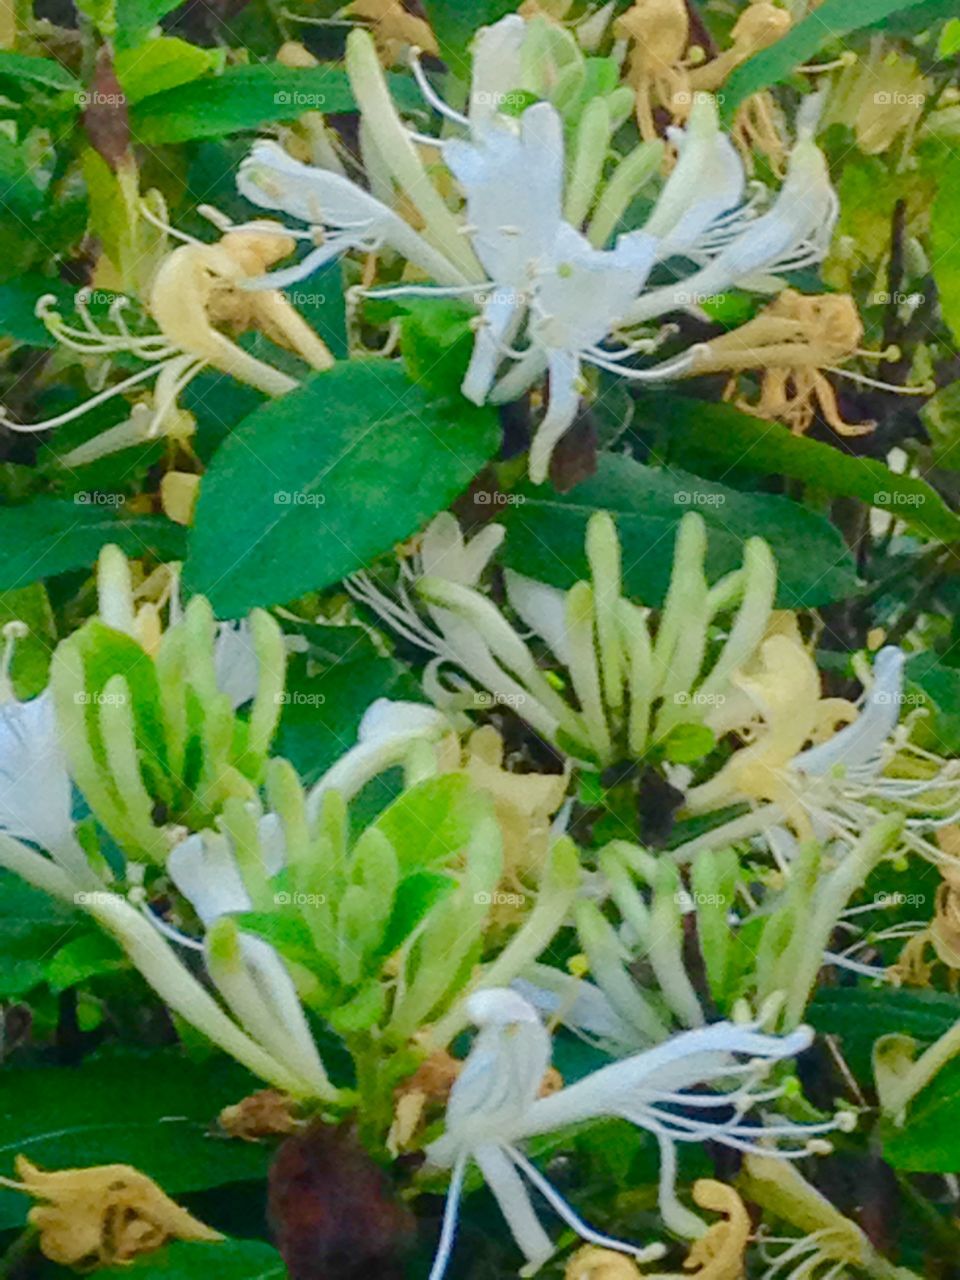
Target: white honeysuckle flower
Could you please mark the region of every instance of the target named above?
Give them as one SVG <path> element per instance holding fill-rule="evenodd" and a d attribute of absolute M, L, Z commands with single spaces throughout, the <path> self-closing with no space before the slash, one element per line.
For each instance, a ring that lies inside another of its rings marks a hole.
<path fill-rule="evenodd" d="M 566 615 L 566 595 L 565 591 L 506 568 L 504 575 L 507 598 L 513 610 L 531 631 L 542 639 L 565 666 L 569 666 L 571 661 L 570 641 Z"/>
<path fill-rule="evenodd" d="M 733 287 L 770 287 L 772 276 L 814 264 L 826 257 L 839 212 L 839 202 L 831 183 L 826 159 L 814 140 L 818 98 L 808 98 L 801 109 L 796 143 L 791 153 L 786 178 L 770 210 L 754 219 L 738 221 L 738 233 L 720 238 L 726 241 L 707 265 L 677 283 L 648 291 L 631 306 L 627 322 L 634 324 L 650 320 L 672 310 L 690 308 Z"/>
<path fill-rule="evenodd" d="M 24 703 L 12 698 L 0 700 L 0 830 L 45 849 L 72 874 L 81 874 L 88 880 L 91 874 L 85 856 L 75 840 L 72 812 L 72 787 L 51 693 L 47 690 Z"/>
<path fill-rule="evenodd" d="M 239 936 L 239 965 L 215 958 L 209 942 L 204 947 L 208 970 L 217 989 L 242 1025 L 271 1055 L 286 1063 L 303 1080 L 312 1081 L 320 1096 L 329 1089 L 329 1081 L 310 1031 L 294 982 L 282 958 L 266 940 L 241 932 Z M 208 931 L 223 917 L 253 910 L 254 905 L 230 839 L 223 832 L 203 831 L 187 837 L 172 850 L 166 865 L 171 881 L 192 907 Z M 262 874 L 269 878 L 280 872 L 286 862 L 282 829 L 275 815 L 267 814 L 259 819 L 258 830 Z M 166 927 L 162 931 L 184 941 L 176 932 Z M 155 925 L 160 922 L 149 912 Z"/>
<path fill-rule="evenodd" d="M 805 1026 L 786 1036 L 765 1035 L 753 1027 L 722 1023 L 675 1036 L 657 1047 L 613 1063 L 548 1096 L 540 1096 L 544 1076 L 551 1059 L 551 1039 L 534 1007 L 515 990 L 487 989 L 469 996 L 466 1009 L 479 1032 L 449 1098 L 444 1133 L 425 1149 L 429 1164 L 452 1171 L 442 1230 L 429 1280 L 440 1280 L 450 1259 L 466 1167 L 472 1161 L 479 1167 L 532 1271 L 547 1260 L 554 1249 L 534 1210 L 524 1178 L 580 1237 L 592 1243 L 649 1260 L 661 1254 L 659 1245 L 646 1250 L 599 1235 L 584 1223 L 517 1146 L 527 1139 L 593 1119 L 622 1118 L 656 1135 L 661 1151 L 660 1205 L 667 1225 L 686 1234 L 702 1234 L 703 1224 L 677 1201 L 674 1188 L 677 1142 L 717 1141 L 739 1151 L 794 1158 L 822 1148 L 821 1134 L 837 1129 L 839 1121 L 804 1125 L 773 1119 L 768 1123 L 748 1123 L 746 1113 L 781 1096 L 780 1089 L 757 1087 L 770 1067 L 807 1049 L 814 1034 Z M 780 1139 L 800 1140 L 802 1147 L 778 1149 Z M 715 1085 L 718 1092 L 693 1092 L 705 1085 Z"/>
<path fill-rule="evenodd" d="M 255 697 L 259 684 L 259 662 L 254 641 L 248 619 L 218 623 L 213 653 L 213 658 L 217 689 L 228 697 L 234 710 L 239 709 Z"/>
<path fill-rule="evenodd" d="M 742 222 L 745 179 L 742 162 L 734 144 L 720 129 L 715 100 L 708 95 L 698 94 L 685 128 L 672 128 L 667 131 L 678 154 L 678 159 L 639 235 L 648 236 L 656 240 L 658 258 L 706 252 L 711 245 L 735 235 Z"/>
<path fill-rule="evenodd" d="M 594 983 L 548 965 L 533 964 L 511 983 L 511 987 L 533 1006 L 544 1019 L 561 1023 L 579 1037 L 623 1055 L 645 1047 L 647 1042 L 615 1009 L 601 988 Z"/>
<path fill-rule="evenodd" d="M 337 791 L 348 801 L 377 775 L 392 767 L 403 763 L 417 743 L 439 739 L 452 728 L 450 722 L 444 713 L 427 704 L 379 698 L 368 707 L 360 721 L 357 743 L 333 764 L 311 789 L 307 801 L 307 813 L 312 821 L 320 813 L 324 796 L 331 791 Z"/>
<path fill-rule="evenodd" d="M 249 288 L 281 288 L 306 278 L 328 262 L 350 250 L 369 252 L 385 247 L 395 250 L 441 285 L 463 286 L 467 283 L 461 271 L 389 207 L 349 179 L 337 173 L 299 162 L 274 141 L 259 141 L 241 163 L 236 179 L 239 192 L 257 207 L 281 211 L 313 228 L 324 229 L 323 240 L 295 265 L 248 281 Z M 315 231 L 287 231 L 296 238 L 316 242 Z"/>
<path fill-rule="evenodd" d="M 754 218 L 753 202 L 744 203 L 744 170 L 731 140 L 721 133 L 714 100 L 700 94 L 685 130 L 674 132 L 680 158 L 643 228 L 623 234 L 611 248 L 595 247 L 564 217 L 564 125 L 556 108 L 542 100 L 515 118 L 504 111 L 509 93 L 523 84 L 526 23 L 512 14 L 477 35 L 468 115 L 454 111 L 437 96 L 414 54 L 413 70 L 428 103 L 467 134 L 465 138 L 431 139 L 405 129 L 393 111 L 388 123 L 363 117 L 372 148 L 386 158 L 391 146 L 434 145 L 464 194 L 465 209 L 458 222 L 430 187 L 434 227 L 428 210 L 422 235 L 384 203 L 344 176 L 300 164 L 273 143 L 258 143 L 239 171 L 238 189 L 257 205 L 284 212 L 311 227 L 298 238 L 321 242 L 297 265 L 253 283 L 283 284 L 301 279 L 341 251 L 391 248 L 425 273 L 435 284 L 405 284 L 368 292 L 373 296 L 473 294 L 481 309 L 473 355 L 461 390 L 474 403 L 514 400 L 548 371 L 550 401 L 531 448 L 530 475 L 537 484 L 545 480 L 553 447 L 577 416 L 584 362 L 642 382 L 670 379 L 690 368 L 689 353 L 645 369 L 625 369 L 620 361 L 654 350 L 659 338 L 641 336 L 610 351 L 604 345 L 625 326 L 649 320 L 740 282 L 749 285 L 759 273 L 792 268 L 823 257 L 835 220 L 836 204 L 822 156 L 813 142 L 814 118 L 809 106 L 801 114 L 799 138 L 783 190 L 769 213 Z M 384 105 L 385 85 L 365 83 L 373 75 L 362 33 L 354 32 L 348 66 L 360 103 Z M 680 256 L 704 265 L 680 283 L 643 292 L 656 262 Z M 454 261 L 449 239 L 457 230 L 469 239 L 472 261 L 479 263 L 488 278 L 473 282 Z M 427 179 L 414 152 L 401 167 L 408 196 L 417 204 Z M 514 366 L 497 381 L 498 372 L 508 359 Z"/>
<path fill-rule="evenodd" d="M 887 812 L 905 815 L 901 843 L 930 860 L 943 861 L 945 857 L 931 833 L 960 819 L 960 761 L 945 761 L 910 740 L 910 719 L 901 724 L 905 654 L 893 645 L 876 654 L 871 683 L 855 719 L 824 740 L 797 752 L 796 748 L 819 692 L 816 670 L 808 655 L 781 642 L 784 652 L 782 664 L 771 662 L 765 695 L 760 695 L 761 681 L 757 681 L 758 709 L 764 724 L 752 745 L 734 753 L 718 774 L 688 791 L 685 804 L 691 813 L 704 814 L 747 799 L 760 804 L 752 813 L 723 824 L 674 852 L 683 861 L 703 848 L 716 847 L 763 833 L 773 835 L 775 853 L 784 843 L 778 833 L 784 826 L 847 850 Z M 802 712 L 796 703 L 801 685 L 811 691 Z M 799 679 L 803 666 L 810 669 L 803 682 Z M 751 682 L 745 679 L 739 683 L 749 692 Z"/>

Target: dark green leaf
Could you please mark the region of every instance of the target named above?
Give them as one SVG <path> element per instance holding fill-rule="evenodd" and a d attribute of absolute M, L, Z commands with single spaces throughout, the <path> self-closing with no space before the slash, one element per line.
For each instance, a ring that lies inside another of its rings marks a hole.
<path fill-rule="evenodd" d="M 2 50 L 0 54 L 0 80 L 9 81 L 15 84 L 26 83 L 57 90 L 77 92 L 83 88 L 82 83 L 60 64 L 52 59 Z"/>
<path fill-rule="evenodd" d="M 306 785 L 312 784 L 355 742 L 362 715 L 377 697 L 417 698 L 419 689 L 405 667 L 378 652 L 366 631 L 359 627 L 310 627 L 307 634 L 312 643 L 309 675 L 306 659 L 293 659 L 289 668 L 282 715 L 274 745 L 276 753 L 292 762 Z"/>
<path fill-rule="evenodd" d="M 101 932 L 88 932 L 72 940 L 58 950 L 45 966 L 45 979 L 54 992 L 61 992 L 101 975 L 123 971 L 129 967 L 128 959 L 111 937 Z"/>
<path fill-rule="evenodd" d="M 82 914 L 54 900 L 10 872 L 0 870 L 0 999 L 16 998 L 25 994 L 44 980 L 47 959 L 69 938 L 80 932 L 85 923 Z"/>
<path fill-rule="evenodd" d="M 308 379 L 301 388 L 258 409 L 235 430 L 216 454 L 203 481 L 184 574 L 188 588 L 208 595 L 219 617 L 238 617 L 254 606 L 281 603 L 337 582 L 411 534 L 458 495 L 495 452 L 500 432 L 492 411 L 430 400 L 393 362 L 365 361 L 345 364 Z"/>
<path fill-rule="evenodd" d="M 858 1078 L 866 1080 L 870 1075 L 873 1044 L 881 1036 L 896 1033 L 910 1036 L 925 1044 L 932 1043 L 960 1018 L 960 997 L 945 993 L 892 988 L 853 987 L 820 990 L 808 1007 L 806 1018 L 819 1033 L 840 1036 L 844 1054 Z"/>
<path fill-rule="evenodd" d="M 291 68 L 278 63 L 266 63 L 253 66 L 227 68 L 221 75 L 193 81 L 187 85 L 145 98 L 131 111 L 131 125 L 136 142 L 154 145 L 217 137 L 257 128 L 266 123 L 294 120 L 309 110 L 338 113 L 355 111 L 355 103 L 344 68 L 334 65 L 322 65 L 312 68 Z M 399 98 L 409 103 L 415 91 L 408 80 L 395 76 L 393 84 Z"/>
<path fill-rule="evenodd" d="M 895 1168 L 912 1172 L 935 1173 L 960 1173 L 960 1061 L 955 1059 L 945 1065 L 930 1084 L 919 1093 L 910 1105 L 902 1127 L 888 1121 L 882 1126 L 884 1159 Z"/>
<path fill-rule="evenodd" d="M 267 1148 L 215 1136 L 212 1131 L 220 1110 L 252 1092 L 259 1084 L 236 1064 L 218 1057 L 202 1063 L 192 1062 L 175 1050 L 153 1050 L 150 1054 L 126 1053 L 109 1058 L 89 1060 L 77 1068 L 5 1068 L 0 1078 L 0 1173 L 11 1174 L 14 1157 L 21 1153 L 40 1166 L 51 1169 L 110 1163 L 129 1163 L 147 1174 L 172 1195 L 264 1176 L 269 1157 Z M 23 1195 L 0 1188 L 0 1229 L 22 1224 L 29 1206 Z"/>
<path fill-rule="evenodd" d="M 24 505 L 0 508 L 0 545 L 5 551 L 0 561 L 0 590 L 9 590 L 73 569 L 92 568 L 103 545 L 116 542 L 130 556 L 155 555 L 165 560 L 182 559 L 185 532 L 180 526 L 160 517 L 118 518 L 115 505 L 103 505 L 102 498 L 121 495 L 87 494 L 74 502 L 48 497 L 40 497 Z"/>
<path fill-rule="evenodd" d="M 797 67 L 808 61 L 825 45 L 860 29 L 885 22 L 893 15 L 927 2 L 927 0 L 827 0 L 795 26 L 779 41 L 755 55 L 734 71 L 724 86 L 721 111 L 725 119 L 731 119 L 738 105 L 747 97 L 786 78 Z"/>
<path fill-rule="evenodd" d="M 216 1280 L 285 1280 L 288 1274 L 280 1255 L 272 1246 L 257 1240 L 228 1239 L 218 1243 L 176 1242 L 154 1253 L 142 1255 L 131 1264 L 99 1271 L 98 1275 L 139 1280 L 197 1280 L 201 1277 L 210 1277 Z"/>
<path fill-rule="evenodd" d="M 179 7 L 185 0 L 116 0 L 116 14 L 117 30 L 115 40 L 117 51 L 135 50 L 165 15 Z"/>
<path fill-rule="evenodd" d="M 769 542 L 778 560 L 780 607 L 809 607 L 847 596 L 857 585 L 852 562 L 838 531 L 820 515 L 781 497 L 743 493 L 676 470 L 647 467 L 624 455 L 602 454 L 596 475 L 564 495 L 539 496 L 535 489 L 502 518 L 508 529 L 504 555 L 510 567 L 564 589 L 589 575 L 583 543 L 589 515 L 600 508 L 614 515 L 623 547 L 624 581 L 630 595 L 648 605 L 662 604 L 670 578 L 674 537 L 681 518 L 689 510 L 699 511 L 709 527 L 707 570 L 711 582 L 741 564 L 744 539 L 758 534 Z"/>
<path fill-rule="evenodd" d="M 868 458 L 854 457 L 823 443 L 794 435 L 786 428 L 743 413 L 733 407 L 672 396 L 643 399 L 638 407 L 638 415 L 646 414 L 663 429 L 677 460 L 690 467 L 705 462 L 727 472 L 732 466 L 762 475 L 778 475 L 799 480 L 826 494 L 854 497 L 889 513 L 926 535 L 949 542 L 960 538 L 960 515 L 952 511 L 930 485 L 913 477 L 894 474 L 881 462 Z"/>

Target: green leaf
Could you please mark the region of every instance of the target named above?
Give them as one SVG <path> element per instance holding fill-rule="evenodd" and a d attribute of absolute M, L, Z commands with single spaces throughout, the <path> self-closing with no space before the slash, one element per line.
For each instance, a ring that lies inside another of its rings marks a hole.
<path fill-rule="evenodd" d="M 117 28 L 115 36 L 115 44 L 118 51 L 136 50 L 165 15 L 179 7 L 185 0 L 117 0 L 115 9 Z"/>
<path fill-rule="evenodd" d="M 5 1068 L 0 1077 L 0 1173 L 11 1174 L 14 1157 L 21 1153 L 40 1166 L 51 1169 L 110 1163 L 129 1163 L 156 1180 L 167 1193 L 173 1195 L 264 1177 L 271 1152 L 265 1147 L 211 1136 L 219 1111 L 260 1087 L 253 1077 L 224 1057 L 195 1063 L 176 1050 L 154 1049 L 148 1054 L 126 1052 L 109 1058 L 89 1059 L 78 1067 Z M 0 1188 L 0 1230 L 23 1224 L 29 1204 L 21 1194 Z"/>
<path fill-rule="evenodd" d="M 411 384 L 398 364 L 373 360 L 343 364 L 307 379 L 301 388 L 256 410 L 229 437 L 215 455 L 202 485 L 184 573 L 187 588 L 207 594 L 219 618 L 240 617 L 253 606 L 282 603 L 338 582 L 413 533 L 460 494 L 495 451 L 499 441 L 498 423 L 492 410 L 431 400 L 421 389 Z"/>
<path fill-rule="evenodd" d="M 922 691 L 932 714 L 917 724 L 919 740 L 941 754 L 953 756 L 960 754 L 960 669 L 940 663 L 935 654 L 928 652 L 915 655 L 906 664 L 905 673 L 908 680 Z"/>
<path fill-rule="evenodd" d="M 785 427 L 747 415 L 731 406 L 672 396 L 644 398 L 638 406 L 638 415 L 648 414 L 668 439 L 672 457 L 691 467 L 705 462 L 727 475 L 731 466 L 762 475 L 781 476 L 802 481 L 824 494 L 854 497 L 878 509 L 890 512 L 924 535 L 949 542 L 960 538 L 960 515 L 952 511 L 936 491 L 921 479 L 894 474 L 881 461 L 851 456 L 827 444 L 794 435 Z"/>
<path fill-rule="evenodd" d="M 46 958 L 84 925 L 84 918 L 80 913 L 56 901 L 10 872 L 0 870 L 0 999 L 17 998 L 26 994 L 45 980 Z"/>
<path fill-rule="evenodd" d="M 957 184 L 960 180 L 960 158 L 954 157 L 944 163 L 936 197 L 931 208 L 931 260 L 942 312 L 955 341 L 960 341 L 960 209 L 956 198 Z"/>
<path fill-rule="evenodd" d="M 806 1018 L 819 1033 L 839 1036 L 842 1040 L 844 1055 L 859 1079 L 868 1080 L 871 1074 L 871 1058 L 874 1042 L 882 1036 L 895 1033 L 908 1035 L 926 1044 L 932 1043 L 960 1018 L 960 997 L 945 993 L 885 987 L 881 989 L 859 987 L 853 988 L 821 989 L 807 1008 Z"/>
<path fill-rule="evenodd" d="M 59 63 L 54 59 L 5 51 L 0 53 L 0 81 L 9 81 L 15 85 L 25 83 L 60 91 L 79 92 L 83 87 L 81 82 Z"/>
<path fill-rule="evenodd" d="M 435 906 L 456 888 L 456 881 L 449 875 L 427 872 L 417 872 L 403 879 L 398 888 L 391 917 L 387 926 L 382 946 L 383 955 L 390 956 L 410 937 L 414 930 Z"/>
<path fill-rule="evenodd" d="M 112 938 L 101 932 L 90 932 L 72 940 L 58 950 L 45 965 L 45 980 L 54 992 L 59 993 L 103 974 L 121 972 L 129 968 L 129 963 L 125 955 Z"/>
<path fill-rule="evenodd" d="M 355 104 L 345 70 L 337 65 L 322 65 L 312 68 L 290 68 L 278 63 L 266 63 L 253 66 L 227 68 L 221 75 L 193 81 L 188 85 L 146 97 L 131 111 L 131 128 L 137 142 L 152 145 L 223 136 L 240 131 L 253 130 L 266 123 L 295 120 L 309 110 L 336 113 L 355 111 Z M 408 79 L 395 75 L 391 82 L 398 98 L 410 106 L 416 89 Z"/>
<path fill-rule="evenodd" d="M 451 773 L 427 780 L 408 790 L 384 811 L 374 826 L 389 840 L 397 854 L 402 874 L 438 867 L 466 848 L 476 823 L 488 812 L 489 803 L 485 796 L 476 790 L 465 774 Z"/>
<path fill-rule="evenodd" d="M 779 41 L 751 57 L 731 75 L 724 86 L 722 98 L 722 116 L 729 121 L 739 104 L 746 98 L 767 87 L 783 80 L 797 67 L 811 59 L 824 46 L 862 28 L 885 22 L 893 15 L 925 3 L 927 0 L 827 0 L 796 25 Z"/>
<path fill-rule="evenodd" d="M 153 1253 L 142 1255 L 130 1264 L 99 1271 L 100 1276 L 114 1276 L 120 1279 L 133 1277 L 137 1280 L 197 1280 L 205 1275 L 220 1280 L 287 1280 L 288 1273 L 280 1255 L 271 1245 L 257 1240 L 228 1239 L 221 1242 L 211 1243 L 179 1241 Z"/>
<path fill-rule="evenodd" d="M 673 539 L 685 512 L 696 509 L 704 518 L 708 529 L 707 573 L 711 582 L 741 565 L 744 539 L 758 534 L 768 540 L 778 560 L 778 603 L 785 608 L 811 607 L 847 596 L 857 586 L 853 563 L 838 531 L 823 517 L 782 497 L 743 493 L 680 471 L 647 467 L 624 455 L 601 454 L 596 475 L 564 495 L 538 496 L 534 489 L 502 517 L 508 531 L 503 554 L 509 567 L 563 589 L 589 575 L 584 546 L 587 521 L 596 509 L 607 510 L 614 516 L 623 548 L 624 580 L 628 593 L 645 604 L 658 605 L 664 601 L 671 571 Z"/>
<path fill-rule="evenodd" d="M 179 87 L 196 79 L 208 72 L 222 68 L 225 51 L 202 49 L 176 37 L 159 37 L 137 47 L 118 54 L 115 60 L 115 72 L 129 104 L 132 105 L 150 96 Z"/>
<path fill-rule="evenodd" d="M 118 518 L 116 505 L 101 502 L 104 497 L 118 498 L 122 496 L 85 493 L 72 502 L 57 498 L 39 497 L 27 504 L 0 508 L 0 544 L 5 552 L 0 559 L 0 590 L 10 590 L 71 570 L 93 567 L 102 546 L 115 542 L 130 556 L 155 555 L 164 560 L 182 559 L 185 532 L 180 526 L 160 517 Z"/>
<path fill-rule="evenodd" d="M 944 59 L 960 53 L 960 18 L 952 17 L 944 26 L 939 37 L 937 47 L 937 57 Z"/>
<path fill-rule="evenodd" d="M 889 1121 L 882 1126 L 883 1158 L 895 1168 L 911 1172 L 934 1173 L 960 1173 L 960 1062 L 955 1059 L 945 1065 L 927 1087 L 922 1090 L 910 1104 L 904 1124 L 900 1127 Z"/>

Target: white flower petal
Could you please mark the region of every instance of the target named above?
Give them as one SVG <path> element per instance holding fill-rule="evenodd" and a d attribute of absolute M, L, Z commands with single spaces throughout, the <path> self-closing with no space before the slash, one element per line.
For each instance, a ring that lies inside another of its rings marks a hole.
<path fill-rule="evenodd" d="M 878 653 L 874 665 L 874 683 L 868 694 L 858 717 L 825 742 L 801 752 L 791 763 L 794 768 L 811 775 L 825 775 L 839 766 L 846 770 L 879 769 L 882 759 L 883 748 L 899 722 L 902 704 L 902 689 L 905 654 L 896 646 L 887 646 Z"/>
<path fill-rule="evenodd" d="M 0 703 L 0 829 L 16 837 L 30 841 L 53 853 L 72 842 L 73 836 L 71 783 L 61 742 L 51 693 L 47 691 L 27 702 L 10 701 Z"/>
<path fill-rule="evenodd" d="M 252 910 L 252 903 L 227 837 L 217 832 L 205 831 L 189 836 L 173 849 L 167 861 L 167 872 L 180 893 L 188 900 L 204 925 L 208 927 L 223 915 Z"/>
<path fill-rule="evenodd" d="M 504 576 L 508 601 L 513 609 L 525 624 L 546 643 L 550 650 L 565 667 L 570 665 L 571 656 L 566 621 L 566 592 L 512 570 L 507 569 Z"/>

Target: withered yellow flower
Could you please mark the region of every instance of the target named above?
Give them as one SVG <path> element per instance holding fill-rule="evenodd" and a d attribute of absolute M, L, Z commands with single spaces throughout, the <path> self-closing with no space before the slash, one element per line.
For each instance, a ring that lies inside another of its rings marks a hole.
<path fill-rule="evenodd" d="M 737 373 L 757 369 L 762 375 L 760 394 L 755 403 L 741 397 L 736 400 L 737 407 L 756 416 L 785 422 L 794 434 L 803 434 L 810 426 L 817 410 L 839 436 L 857 436 L 873 430 L 874 423 L 849 424 L 842 419 L 834 390 L 824 373 L 859 352 L 864 330 L 853 298 L 846 294 L 804 295 L 787 288 L 753 319 L 697 349 L 686 377 L 721 371 L 732 373 L 724 398 L 733 399 L 737 391 Z"/>
<path fill-rule="evenodd" d="M 25 1192 L 40 1202 L 30 1209 L 27 1219 L 38 1232 L 41 1251 L 49 1260 L 65 1266 L 88 1268 L 123 1264 L 174 1239 L 213 1242 L 224 1238 L 176 1204 L 147 1176 L 131 1166 L 117 1164 L 43 1172 L 22 1155 L 16 1158 L 16 1170 L 20 1183 L 5 1178 L 2 1185 Z"/>

